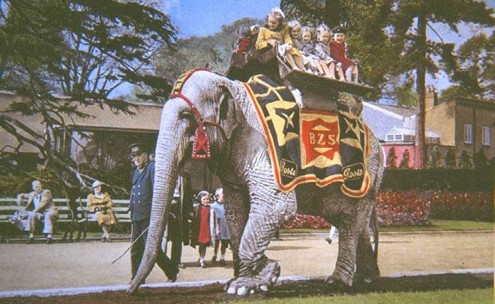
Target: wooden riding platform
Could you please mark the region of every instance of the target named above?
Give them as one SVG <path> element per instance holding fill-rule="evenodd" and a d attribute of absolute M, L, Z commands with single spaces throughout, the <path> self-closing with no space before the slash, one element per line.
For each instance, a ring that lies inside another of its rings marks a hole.
<path fill-rule="evenodd" d="M 263 74 L 271 78 L 282 85 L 288 86 L 291 90 L 296 89 L 300 91 L 302 99 L 302 107 L 308 109 L 327 111 L 335 111 L 338 107 L 340 94 L 345 93 L 357 96 L 363 96 L 371 92 L 373 88 L 367 85 L 358 83 L 342 81 L 321 76 L 306 72 L 291 69 L 287 64 L 283 58 L 278 55 L 274 48 L 272 48 L 262 51 L 253 50 L 245 53 L 233 53 L 230 67 L 226 74 L 227 78 L 238 80 L 245 82 L 251 77 L 258 74 Z"/>

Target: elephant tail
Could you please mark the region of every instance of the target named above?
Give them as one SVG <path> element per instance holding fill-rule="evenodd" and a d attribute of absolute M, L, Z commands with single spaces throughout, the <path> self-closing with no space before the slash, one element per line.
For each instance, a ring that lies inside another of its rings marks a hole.
<path fill-rule="evenodd" d="M 377 206 L 375 205 L 372 210 L 371 217 L 371 227 L 373 231 L 373 235 L 374 245 L 373 251 L 375 262 L 376 264 L 377 262 L 378 256 L 379 236 L 378 225 L 378 221 Z"/>

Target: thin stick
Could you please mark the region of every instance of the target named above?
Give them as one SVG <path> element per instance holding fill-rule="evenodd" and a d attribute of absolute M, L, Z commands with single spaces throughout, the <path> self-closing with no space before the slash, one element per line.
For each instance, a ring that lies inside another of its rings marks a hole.
<path fill-rule="evenodd" d="M 118 258 L 114 260 L 111 264 L 113 264 L 123 257 L 132 247 L 143 235 L 146 231 L 147 232 L 149 227 L 145 229 L 131 244 Z"/>

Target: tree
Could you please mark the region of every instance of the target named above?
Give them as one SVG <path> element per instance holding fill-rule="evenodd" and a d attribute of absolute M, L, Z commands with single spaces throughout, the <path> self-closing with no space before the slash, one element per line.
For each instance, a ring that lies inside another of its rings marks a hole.
<path fill-rule="evenodd" d="M 397 163 L 396 165 L 397 159 L 396 152 L 394 146 L 393 148 L 392 146 L 388 152 L 386 159 L 386 167 L 389 168 L 397 168 Z"/>
<path fill-rule="evenodd" d="M 495 19 L 492 15 L 494 11 L 487 8 L 485 3 L 472 0 L 441 0 L 437 1 L 419 0 L 401 0 L 396 2 L 395 18 L 391 24 L 393 28 L 391 38 L 404 46 L 401 52 L 401 65 L 404 72 L 415 70 L 416 78 L 416 91 L 418 98 L 418 109 L 416 133 L 416 161 L 418 168 L 422 168 L 426 163 L 425 124 L 425 97 L 426 73 L 436 73 L 439 68 L 434 60 L 434 56 L 439 56 L 444 64 L 452 68 L 452 62 L 455 62 L 452 44 L 437 43 L 427 39 L 427 27 L 435 32 L 433 25 L 438 22 L 448 25 L 453 31 L 458 32 L 458 25 L 462 22 L 467 22 L 488 25 L 495 25 Z"/>
<path fill-rule="evenodd" d="M 495 99 L 495 31 L 489 36 L 483 33 L 474 36 L 461 45 L 458 51 L 458 56 L 456 62 L 453 62 L 453 66 L 450 70 L 451 79 L 455 84 L 442 92 L 441 100 L 446 101 L 457 98 L 476 99 Z"/>
<path fill-rule="evenodd" d="M 132 107 L 124 101 L 112 99 L 111 94 L 124 83 L 144 83 L 159 90 L 161 81 L 158 77 L 146 75 L 152 57 L 160 47 L 173 48 L 176 33 L 167 16 L 154 8 L 137 2 L 105 0 L 94 1 L 86 0 L 5 0 L 0 7 L 0 89 L 15 93 L 22 98 L 11 104 L 5 112 L 0 114 L 0 126 L 18 140 L 17 146 L 1 149 L 0 156 L 2 174 L 12 174 L 16 169 L 14 158 L 24 144 L 33 145 L 40 152 L 43 168 L 53 170 L 62 186 L 68 188 L 87 185 L 93 178 L 81 173 L 69 156 L 56 148 L 56 138 L 61 134 L 71 137 L 65 122 L 76 116 L 85 117 L 84 107 L 91 105 L 107 106 L 128 114 L 132 114 Z M 45 134 L 38 134 L 21 121 L 7 112 L 22 114 L 25 120 L 34 115 L 40 115 L 46 130 Z M 15 173 L 25 175 L 26 171 Z M 63 94 L 62 99 L 56 94 Z"/>
<path fill-rule="evenodd" d="M 409 150 L 407 149 L 405 149 L 404 153 L 403 153 L 401 162 L 400 163 L 399 168 L 409 168 L 409 164 L 410 158 Z"/>
<path fill-rule="evenodd" d="M 226 72 L 230 65 L 231 56 L 238 38 L 237 29 L 244 24 L 250 25 L 259 24 L 263 21 L 250 18 L 244 18 L 227 25 L 223 25 L 221 32 L 205 37 L 193 37 L 177 40 L 177 48 L 161 50 L 154 63 L 155 73 L 172 83 L 182 74 L 190 69 L 207 66 L 211 70 L 223 74 Z"/>

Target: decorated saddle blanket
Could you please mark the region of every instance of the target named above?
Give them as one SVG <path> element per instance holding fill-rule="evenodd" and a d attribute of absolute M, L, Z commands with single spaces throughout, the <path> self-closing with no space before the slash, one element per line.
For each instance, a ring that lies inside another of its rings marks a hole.
<path fill-rule="evenodd" d="M 366 160 L 369 154 L 369 142 L 370 130 L 360 119 L 348 113 L 342 112 L 327 112 L 304 109 L 299 109 L 290 90 L 286 87 L 280 85 L 263 75 L 255 75 L 244 85 L 258 114 L 258 118 L 265 132 L 268 144 L 270 156 L 277 184 L 282 191 L 291 191 L 298 185 L 302 183 L 314 183 L 321 188 L 336 182 L 341 183 L 341 191 L 348 196 L 356 198 L 363 197 L 370 188 L 370 177 L 367 169 Z"/>

